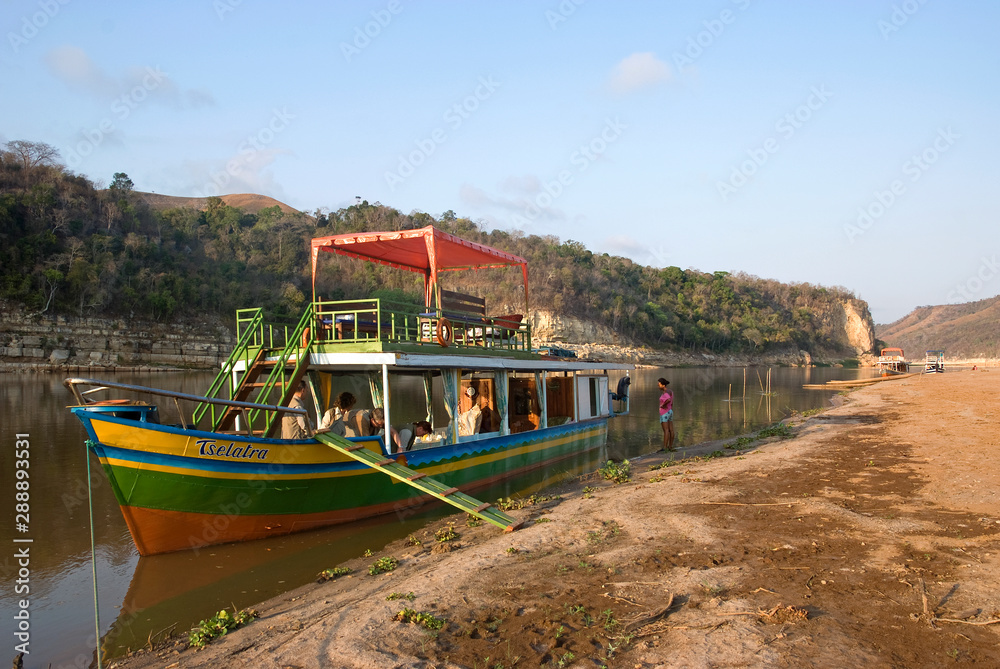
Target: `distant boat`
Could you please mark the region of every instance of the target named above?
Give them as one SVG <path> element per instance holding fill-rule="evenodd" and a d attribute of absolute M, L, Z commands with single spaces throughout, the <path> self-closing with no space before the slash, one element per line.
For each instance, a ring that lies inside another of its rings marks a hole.
<path fill-rule="evenodd" d="M 944 350 L 927 350 L 925 354 L 924 373 L 937 373 L 944 372 Z"/>
<path fill-rule="evenodd" d="M 882 349 L 876 366 L 882 376 L 889 376 L 901 374 L 906 374 L 908 371 L 908 364 L 905 359 L 904 353 L 901 348 L 885 348 Z"/>

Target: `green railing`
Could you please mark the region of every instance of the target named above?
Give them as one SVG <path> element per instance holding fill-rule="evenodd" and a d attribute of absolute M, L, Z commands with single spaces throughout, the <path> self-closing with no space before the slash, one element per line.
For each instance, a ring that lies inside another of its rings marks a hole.
<path fill-rule="evenodd" d="M 258 341 L 263 325 L 263 313 L 260 308 L 239 310 L 237 314 L 237 342 L 233 350 L 205 394 L 206 397 L 217 399 L 233 399 L 235 390 L 233 379 L 233 372 L 237 363 L 244 362 L 244 370 L 249 367 L 260 348 Z M 213 430 L 222 418 L 216 416 L 216 404 L 204 402 L 197 405 L 192 415 L 192 422 L 196 425 L 210 410 Z M 222 397 L 223 388 L 228 389 L 228 397 Z"/>
<path fill-rule="evenodd" d="M 289 389 L 290 380 L 300 378 L 308 361 L 308 350 L 312 342 L 311 334 L 304 337 L 312 320 L 312 308 L 310 304 L 297 325 L 264 323 L 262 309 L 238 309 L 236 318 L 237 344 L 206 392 L 208 398 L 234 400 L 240 392 L 241 385 L 248 379 L 253 364 L 270 353 L 277 351 L 276 359 L 269 359 L 270 372 L 263 383 L 255 388 L 255 396 L 251 399 L 260 404 L 268 404 L 267 400 L 275 388 L 280 388 L 282 397 L 273 404 L 286 404 L 292 393 Z M 218 430 L 228 415 L 235 420 L 232 409 L 216 403 L 205 402 L 198 405 L 193 413 L 193 423 L 196 424 L 208 414 L 212 430 Z M 265 435 L 277 419 L 276 414 L 258 409 L 238 412 L 241 420 L 248 423 L 246 430 L 263 418 L 263 430 Z M 243 377 L 236 383 L 234 371 L 241 362 L 243 367 Z M 295 356 L 295 366 L 291 377 L 286 379 L 286 369 Z"/>
<path fill-rule="evenodd" d="M 318 344 L 355 344 L 361 342 L 380 342 L 432 346 L 440 349 L 443 338 L 452 346 L 473 351 L 487 349 L 514 351 L 531 351 L 530 327 L 521 319 L 510 316 L 482 317 L 473 314 L 443 313 L 439 310 L 426 310 L 418 306 L 371 299 L 372 300 L 320 301 L 314 304 L 316 321 L 314 341 Z M 448 325 L 439 334 L 439 325 L 443 320 Z"/>
<path fill-rule="evenodd" d="M 283 406 L 288 404 L 294 391 L 294 385 L 302 376 L 309 363 L 309 352 L 314 341 L 314 329 L 310 327 L 313 320 L 313 305 L 309 304 L 306 308 L 297 326 L 291 333 L 285 332 L 285 344 L 273 361 L 273 367 L 257 396 L 257 404 L 264 404 L 260 401 L 267 399 L 275 388 L 280 388 L 280 400 L 274 403 Z M 272 412 L 266 412 L 265 419 L 264 434 L 269 436 L 278 416 Z M 249 422 L 254 423 L 264 410 L 252 409 L 247 413 Z M 287 367 L 294 355 L 295 365 L 291 376 L 286 376 Z M 268 333 L 273 344 L 273 330 L 269 328 Z"/>

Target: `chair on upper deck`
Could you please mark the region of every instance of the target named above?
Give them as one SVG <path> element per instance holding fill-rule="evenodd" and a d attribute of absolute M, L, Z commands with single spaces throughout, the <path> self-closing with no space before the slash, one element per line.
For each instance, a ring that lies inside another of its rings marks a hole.
<path fill-rule="evenodd" d="M 488 317 L 484 319 L 485 323 L 482 327 L 470 328 L 469 336 L 476 344 L 484 345 L 487 341 L 494 345 L 506 343 L 520 330 L 523 319 L 523 314 L 509 314 L 507 315 Z"/>

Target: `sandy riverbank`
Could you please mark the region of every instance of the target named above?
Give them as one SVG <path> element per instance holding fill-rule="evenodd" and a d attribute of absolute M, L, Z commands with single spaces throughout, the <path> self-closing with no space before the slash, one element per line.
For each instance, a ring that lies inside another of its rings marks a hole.
<path fill-rule="evenodd" d="M 853 392 L 842 406 L 794 424 L 794 438 L 769 441 L 734 457 L 669 461 L 661 454 L 634 461 L 632 481 L 619 485 L 593 477 L 558 492 L 562 496 L 512 513 L 530 520 L 521 531 L 506 535 L 489 526 L 467 528 L 464 516 L 452 517 L 459 539 L 444 544 L 433 539 L 438 522 L 417 535 L 422 545 L 394 544 L 374 556 L 347 563 L 354 573 L 331 582 L 306 586 L 259 605 L 260 619 L 195 653 L 180 642 L 116 663 L 120 667 L 501 667 L 908 667 L 971 663 L 1000 667 L 1000 580 L 1000 372 L 961 372 L 914 377 Z M 392 620 L 404 606 L 446 621 L 439 632 Z M 398 569 L 371 577 L 367 567 L 383 555 L 399 558 Z M 413 600 L 386 601 L 390 593 L 413 594 Z"/>

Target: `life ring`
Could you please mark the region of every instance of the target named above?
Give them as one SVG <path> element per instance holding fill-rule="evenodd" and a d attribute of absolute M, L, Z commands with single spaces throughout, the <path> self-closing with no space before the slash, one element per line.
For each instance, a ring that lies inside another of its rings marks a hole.
<path fill-rule="evenodd" d="M 447 347 L 452 343 L 453 335 L 453 328 L 447 318 L 442 318 L 438 320 L 436 328 L 436 335 L 438 343 L 443 347 Z"/>

